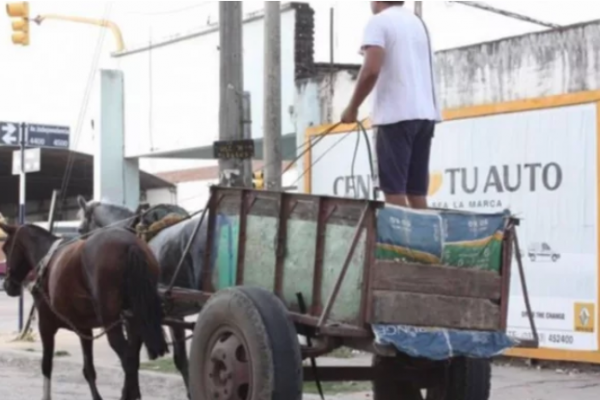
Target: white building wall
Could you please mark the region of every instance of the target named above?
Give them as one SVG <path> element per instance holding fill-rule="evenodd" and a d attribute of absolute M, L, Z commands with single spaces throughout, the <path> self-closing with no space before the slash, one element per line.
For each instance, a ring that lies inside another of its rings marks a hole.
<path fill-rule="evenodd" d="M 600 89 L 600 22 L 596 21 L 562 29 L 531 34 L 437 53 L 437 74 L 442 93 L 443 108 L 451 109 L 483 104 L 491 104 L 533 98 Z"/>
<path fill-rule="evenodd" d="M 219 124 L 219 38 L 218 25 L 213 25 L 190 35 L 180 35 L 154 43 L 150 50 L 146 44 L 138 49 L 134 48 L 118 57 L 119 67 L 125 73 L 126 145 L 126 156 L 131 157 L 211 145 L 218 138 Z M 252 93 L 252 137 L 259 138 L 263 136 L 264 40 L 264 19 L 261 12 L 250 18 L 243 26 L 244 78 L 244 89 Z M 287 6 L 282 13 L 282 130 L 284 134 L 295 132 L 290 110 L 294 104 L 295 88 L 294 84 L 295 68 L 295 10 Z"/>

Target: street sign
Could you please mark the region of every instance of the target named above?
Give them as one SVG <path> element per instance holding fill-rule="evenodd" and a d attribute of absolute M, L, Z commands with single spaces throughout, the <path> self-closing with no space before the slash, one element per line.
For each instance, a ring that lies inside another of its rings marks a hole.
<path fill-rule="evenodd" d="M 41 148 L 34 148 L 25 150 L 25 164 L 24 173 L 35 173 L 41 171 Z M 12 162 L 13 170 L 13 175 L 20 175 L 21 171 L 21 150 L 17 150 L 13 152 L 13 164 Z"/>
<path fill-rule="evenodd" d="M 27 124 L 27 146 L 38 147 L 52 148 L 69 149 L 70 145 L 70 128 L 66 126 L 40 125 L 33 124 Z"/>
<path fill-rule="evenodd" d="M 17 123 L 5 122 L 0 122 L 0 145 L 10 146 L 14 146 L 18 145 L 19 133 L 19 126 Z"/>
<path fill-rule="evenodd" d="M 238 159 L 252 159 L 255 155 L 255 150 L 254 141 L 251 139 L 244 139 L 242 140 L 236 140 L 216 141 L 213 145 L 213 154 L 215 159 L 225 160 Z"/>
<path fill-rule="evenodd" d="M 27 124 L 25 145 L 28 147 L 55 148 L 62 149 L 69 149 L 70 145 L 70 128 L 67 126 L 61 126 L 34 124 Z M 10 122 L 0 122 L 0 145 L 5 146 L 19 146 L 19 124 Z"/>

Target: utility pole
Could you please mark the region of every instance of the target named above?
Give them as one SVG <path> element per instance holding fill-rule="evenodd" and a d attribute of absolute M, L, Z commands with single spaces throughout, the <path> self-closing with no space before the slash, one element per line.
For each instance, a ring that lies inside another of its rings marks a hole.
<path fill-rule="evenodd" d="M 264 106 L 264 159 L 265 169 L 264 177 L 267 190 L 281 191 L 282 183 L 281 122 L 282 111 L 281 98 L 281 6 L 279 1 L 265 1 L 265 42 L 264 85 L 265 89 Z"/>
<path fill-rule="evenodd" d="M 243 92 L 242 122 L 243 136 L 244 140 L 252 140 L 252 124 L 251 101 L 251 92 L 247 91 Z M 244 159 L 244 181 L 252 183 L 254 179 L 252 172 L 253 172 L 253 168 L 252 159 Z"/>
<path fill-rule="evenodd" d="M 423 16 L 423 2 L 421 1 L 416 1 L 415 3 L 414 10 L 416 15 L 422 18 Z"/>
<path fill-rule="evenodd" d="M 242 126 L 243 81 L 242 27 L 242 1 L 221 1 L 219 5 L 220 20 L 219 24 L 220 34 L 220 88 L 219 141 L 232 143 L 244 139 Z M 245 171 L 243 158 L 228 157 L 219 159 L 220 185 L 228 187 L 252 187 L 250 171 Z"/>
<path fill-rule="evenodd" d="M 26 205 L 26 180 L 25 149 L 26 133 L 27 125 L 23 122 L 20 127 L 20 133 L 19 138 L 20 150 L 19 199 L 19 214 L 18 216 L 19 226 L 25 225 Z M 19 299 L 19 332 L 21 332 L 23 328 L 24 308 L 24 302 L 23 289 L 21 292 Z"/>

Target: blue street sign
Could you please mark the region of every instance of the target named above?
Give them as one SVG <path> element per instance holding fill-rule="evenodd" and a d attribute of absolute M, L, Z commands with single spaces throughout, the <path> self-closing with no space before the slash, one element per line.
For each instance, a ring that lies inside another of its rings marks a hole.
<path fill-rule="evenodd" d="M 36 147 L 52 148 L 69 149 L 70 145 L 70 128 L 65 126 L 40 125 L 34 124 L 29 124 L 28 126 L 27 139 L 27 146 Z"/>
<path fill-rule="evenodd" d="M 26 135 L 26 147 L 30 147 L 68 149 L 70 148 L 70 128 L 66 126 L 43 125 L 37 124 L 28 124 Z M 19 146 L 20 124 L 11 122 L 4 122 L 0 121 L 0 146 Z"/>
<path fill-rule="evenodd" d="M 0 145 L 5 146 L 18 146 L 19 134 L 19 124 L 10 122 L 0 122 Z"/>

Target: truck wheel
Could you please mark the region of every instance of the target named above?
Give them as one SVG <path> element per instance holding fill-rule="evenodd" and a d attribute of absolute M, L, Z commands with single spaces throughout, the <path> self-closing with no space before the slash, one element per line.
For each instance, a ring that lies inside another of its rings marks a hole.
<path fill-rule="evenodd" d="M 271 293 L 261 289 L 241 287 L 224 290 L 213 295 L 198 317 L 193 336 L 190 358 L 190 392 L 192 400 L 301 400 L 303 380 L 301 355 L 295 328 L 280 300 Z"/>
<path fill-rule="evenodd" d="M 491 385 L 491 360 L 458 358 L 453 360 L 448 368 L 448 380 L 445 387 L 420 388 L 416 386 L 401 382 L 386 380 L 383 376 L 373 382 L 374 400 L 489 400 Z M 394 364 L 395 360 L 382 357 L 375 357 L 374 364 L 382 366 L 386 369 L 397 369 L 401 372 Z"/>

